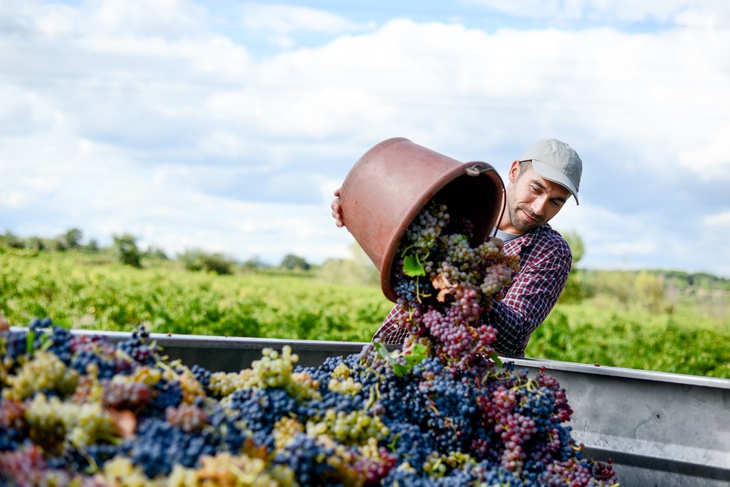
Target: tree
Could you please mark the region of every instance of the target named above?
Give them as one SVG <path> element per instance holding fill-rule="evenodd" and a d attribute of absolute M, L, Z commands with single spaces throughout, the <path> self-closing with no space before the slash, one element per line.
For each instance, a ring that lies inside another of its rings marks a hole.
<path fill-rule="evenodd" d="M 37 237 L 31 237 L 27 242 L 27 248 L 36 251 L 42 251 L 46 249 L 46 246 L 42 239 Z"/>
<path fill-rule="evenodd" d="M 169 258 L 163 249 L 158 247 L 149 246 L 145 252 L 144 251 L 144 256 L 148 258 L 160 260 L 169 260 Z"/>
<path fill-rule="evenodd" d="M 585 253 L 585 247 L 582 238 L 574 230 L 561 233 L 567 241 L 572 253 L 572 265 L 570 273 L 564 289 L 559 300 L 564 303 L 571 302 L 579 302 L 590 294 L 584 278 L 586 276 L 578 269 L 577 265 Z"/>
<path fill-rule="evenodd" d="M 580 260 L 581 260 L 585 253 L 585 247 L 584 243 L 582 239 L 578 233 L 574 231 L 567 231 L 562 234 L 565 239 L 568 243 L 571 249 L 572 257 L 572 267 L 575 268 Z"/>
<path fill-rule="evenodd" d="M 380 275 L 376 267 L 371 261 L 367 255 L 357 243 L 352 243 L 350 247 L 352 254 L 351 259 L 327 259 L 317 271 L 317 276 L 321 279 L 325 281 L 337 284 L 356 285 L 379 285 L 380 281 Z"/>
<path fill-rule="evenodd" d="M 10 231 L 6 230 L 5 234 L 0 238 L 5 246 L 12 248 L 21 249 L 25 247 L 25 245 L 22 239 L 16 236 L 12 233 Z"/>
<path fill-rule="evenodd" d="M 310 269 L 311 265 L 303 258 L 292 254 L 287 254 L 283 259 L 280 265 L 283 269 L 293 270 L 297 269 L 306 270 Z"/>
<path fill-rule="evenodd" d="M 233 259 L 227 257 L 220 253 L 208 253 L 199 249 L 188 249 L 179 257 L 187 270 L 194 271 L 206 271 L 213 272 L 219 275 L 228 275 L 232 274 L 235 263 Z"/>
<path fill-rule="evenodd" d="M 98 253 L 100 250 L 97 240 L 94 239 L 90 239 L 88 243 L 83 247 L 84 250 L 91 253 Z"/>
<path fill-rule="evenodd" d="M 64 233 L 59 236 L 58 239 L 63 244 L 64 248 L 69 249 L 75 250 L 80 248 L 83 235 L 82 229 L 75 228 L 71 228 Z"/>
<path fill-rule="evenodd" d="M 247 271 L 255 270 L 261 268 L 268 266 L 263 262 L 259 256 L 253 256 L 245 261 L 242 265 L 242 268 Z"/>
<path fill-rule="evenodd" d="M 646 308 L 653 312 L 657 312 L 661 310 L 663 306 L 665 298 L 665 285 L 664 280 L 661 276 L 642 270 L 637 275 L 634 285 L 635 295 Z"/>
<path fill-rule="evenodd" d="M 135 237 L 129 234 L 124 234 L 120 236 L 113 235 L 114 245 L 117 251 L 119 259 L 123 264 L 138 268 L 141 268 L 141 253 L 137 245 Z"/>

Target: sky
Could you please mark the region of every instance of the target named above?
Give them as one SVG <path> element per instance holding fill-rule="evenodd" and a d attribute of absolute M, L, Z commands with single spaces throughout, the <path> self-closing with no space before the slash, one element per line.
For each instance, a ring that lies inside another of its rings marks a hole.
<path fill-rule="evenodd" d="M 132 234 L 140 247 L 156 247 L 174 256 L 191 249 L 222 253 L 240 261 L 254 259 L 277 265 L 286 254 L 295 254 L 314 264 L 351 255 L 353 235 L 335 225 L 329 210 L 333 195 L 361 155 L 383 140 L 398 136 L 462 162 L 481 161 L 493 165 L 504 180 L 510 163 L 540 138 L 559 138 L 577 150 L 584 163 L 578 206 L 572 198 L 550 224 L 559 231 L 577 233 L 586 248 L 578 267 L 589 269 L 669 269 L 730 277 L 730 3 L 722 0 L 607 0 L 319 1 L 263 2 L 168 0 L 1 0 L 0 5 L 0 229 L 22 237 L 54 237 L 76 227 L 101 245 L 111 245 L 113 235 Z"/>

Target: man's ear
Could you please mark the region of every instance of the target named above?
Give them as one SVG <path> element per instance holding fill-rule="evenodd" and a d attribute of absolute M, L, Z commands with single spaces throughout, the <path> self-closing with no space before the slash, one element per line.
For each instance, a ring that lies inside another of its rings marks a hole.
<path fill-rule="evenodd" d="M 519 174 L 520 168 L 520 163 L 518 160 L 514 160 L 516 161 L 513 161 L 510 167 L 508 174 L 509 180 L 511 183 L 515 183 Z"/>

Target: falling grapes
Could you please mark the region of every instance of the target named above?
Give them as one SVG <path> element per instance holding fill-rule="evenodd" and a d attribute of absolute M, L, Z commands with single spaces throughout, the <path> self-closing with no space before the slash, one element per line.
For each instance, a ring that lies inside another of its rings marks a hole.
<path fill-rule="evenodd" d="M 474 243 L 473 225 L 465 219 L 451 216 L 446 206 L 434 200 L 425 205 L 406 231 L 396 250 L 397 259 L 392 271 L 392 280 L 397 298 L 396 303 L 401 312 L 395 318 L 398 327 L 407 331 L 406 348 L 413 343 L 421 343 L 451 366 L 464 370 L 477 365 L 480 357 L 495 357 L 491 344 L 496 340 L 496 329 L 481 322 L 481 316 L 500 299 L 504 288 L 510 284 L 514 275 L 519 269 L 519 257 L 505 255 L 500 240 L 491 238 Z"/>

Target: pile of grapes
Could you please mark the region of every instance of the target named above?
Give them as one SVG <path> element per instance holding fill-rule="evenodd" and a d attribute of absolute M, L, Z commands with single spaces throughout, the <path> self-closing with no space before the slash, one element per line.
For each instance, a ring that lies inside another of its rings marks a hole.
<path fill-rule="evenodd" d="M 261 358 L 239 373 L 226 373 L 168 360 L 143 327 L 115 344 L 99 335 L 72 333 L 46 319 L 33 321 L 26 328 L 11 328 L 0 320 L 0 484 L 14 486 L 180 486 L 502 486 L 616 486 L 616 479 L 611 464 L 584 459 L 566 424 L 572 413 L 564 390 L 553 377 L 541 372 L 532 377 L 510 364 L 497 364 L 489 346 L 495 331 L 482 328 L 475 316 L 497 298 L 514 265 L 493 242 L 473 250 L 467 244 L 468 226 L 450 224 L 444 208 L 429 204 L 405 238 L 399 262 L 405 271 L 398 288 L 411 334 L 401 350 L 391 351 L 376 341 L 365 346 L 359 354 L 328 359 L 319 367 L 300 367 L 290 348 L 263 350 Z M 470 271 L 467 267 L 488 257 L 495 264 Z M 411 244 L 431 239 L 414 254 Z"/>

